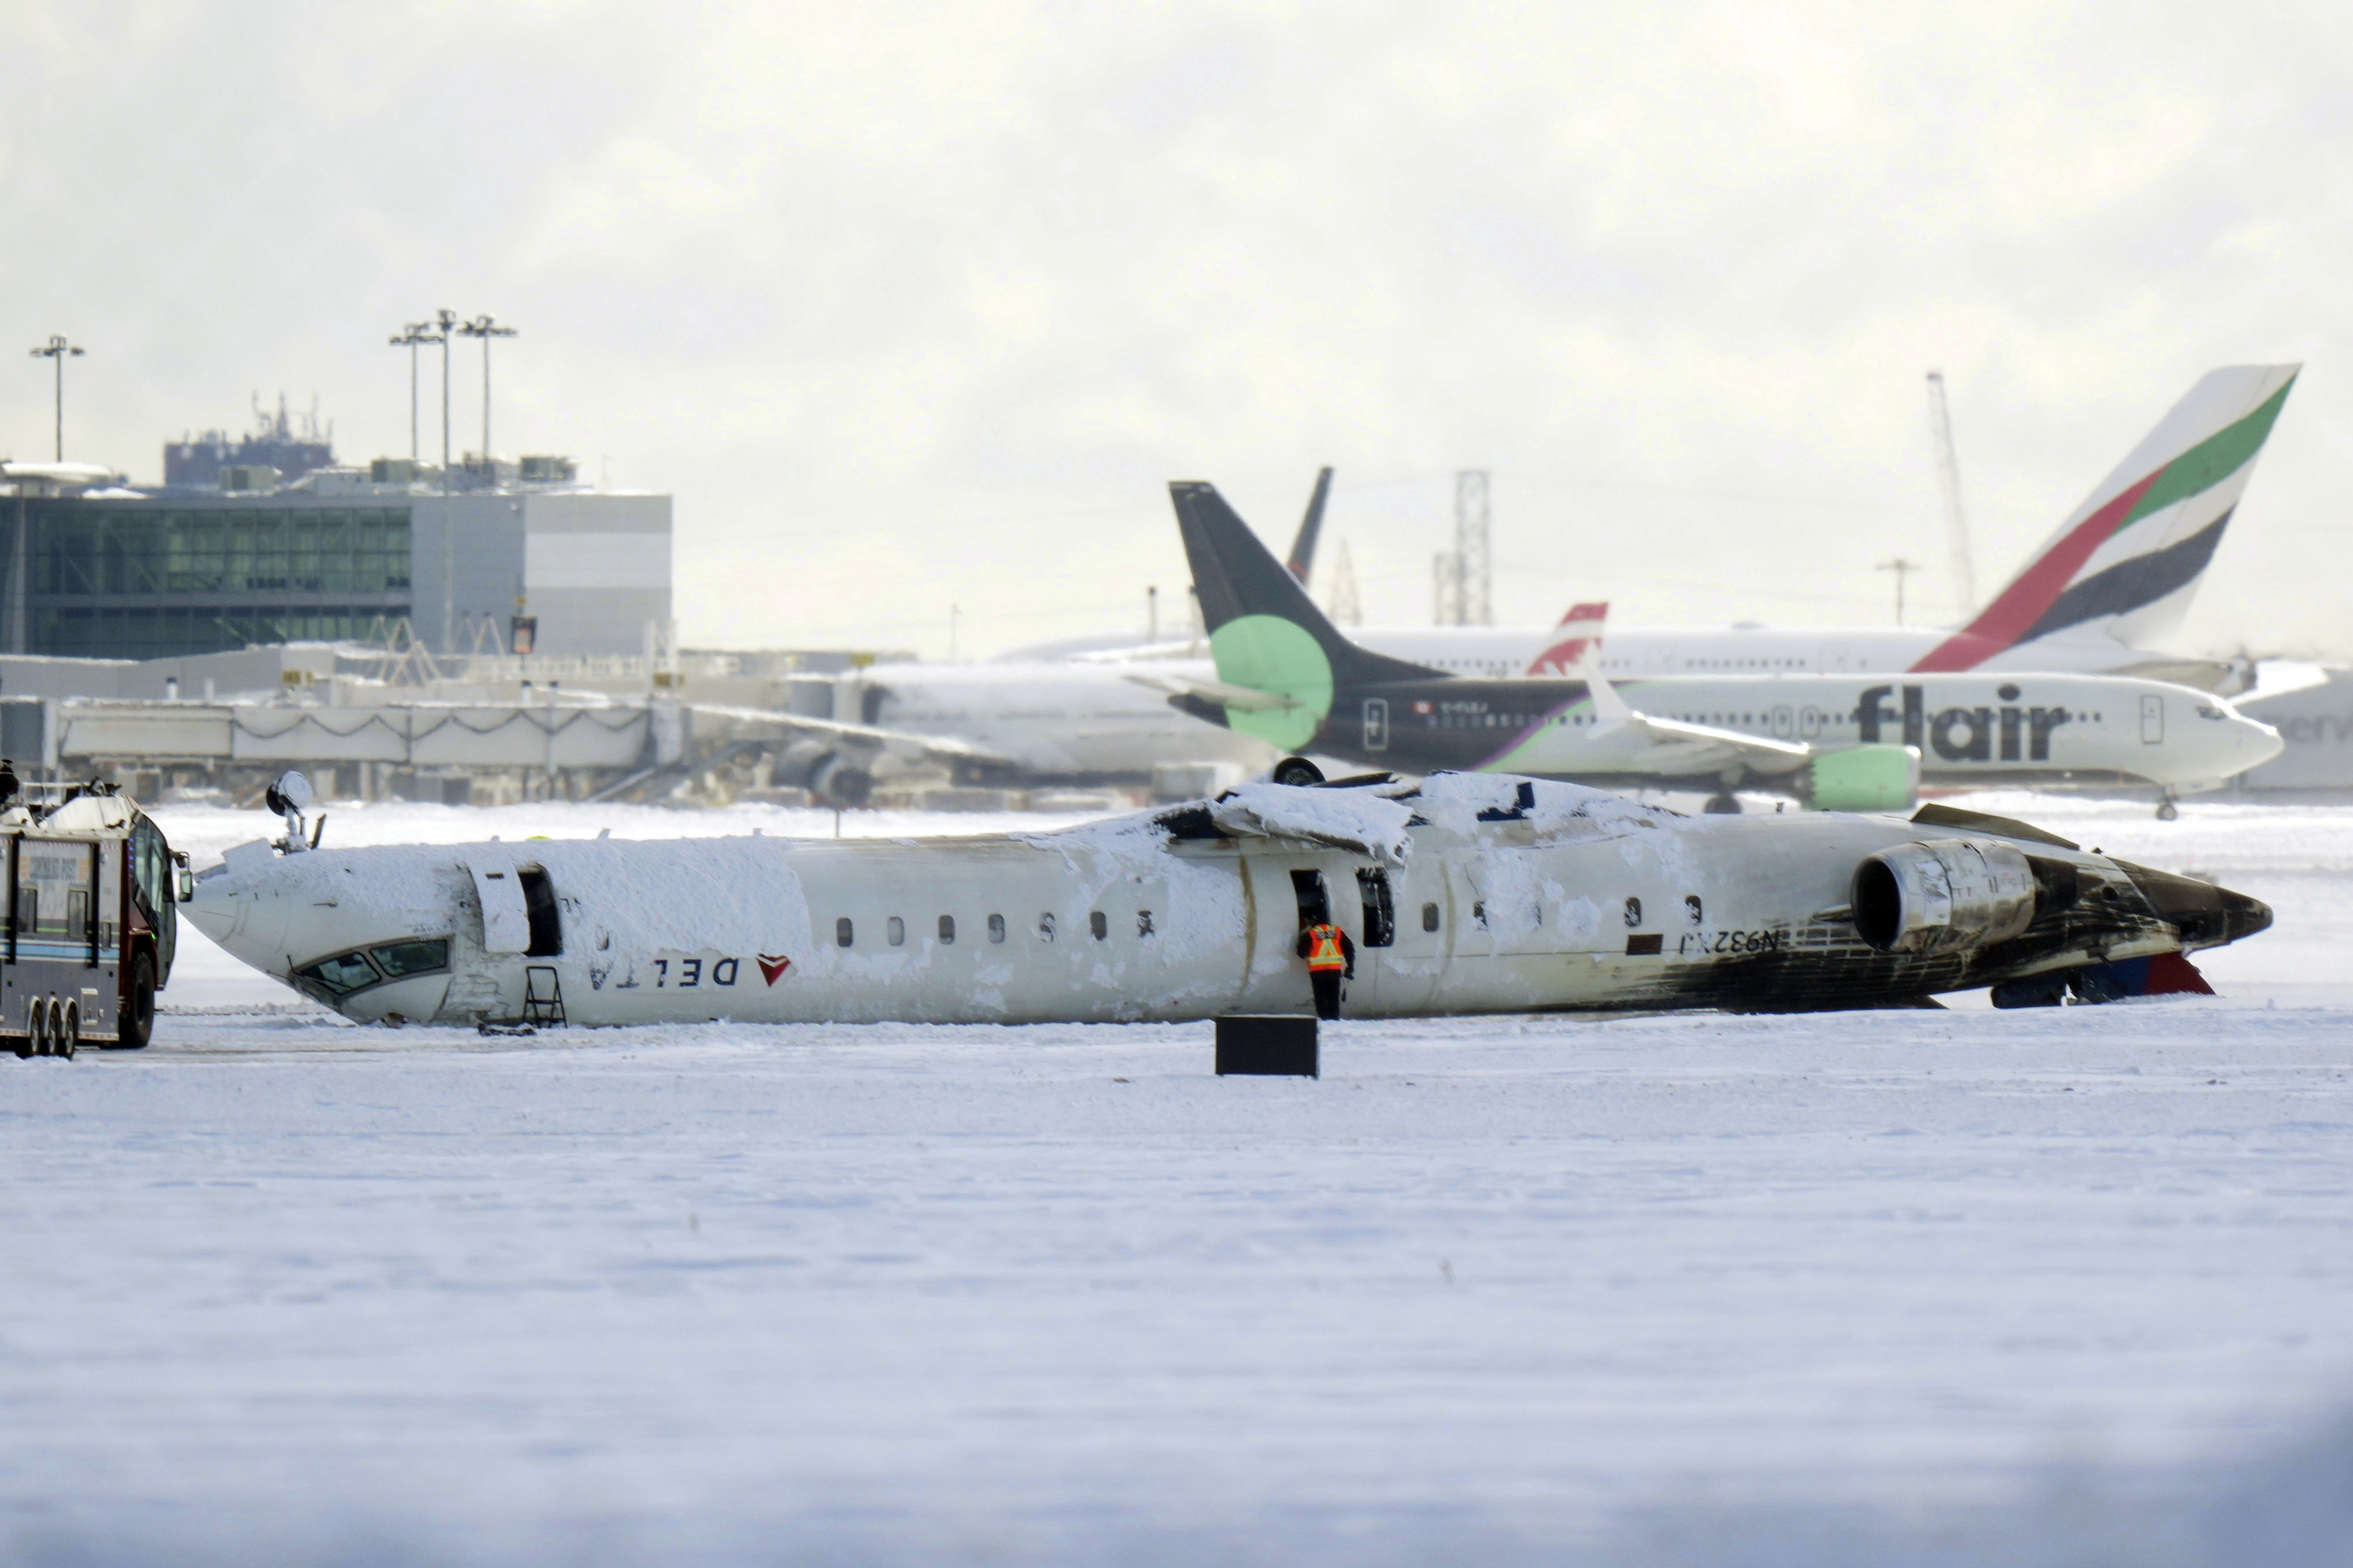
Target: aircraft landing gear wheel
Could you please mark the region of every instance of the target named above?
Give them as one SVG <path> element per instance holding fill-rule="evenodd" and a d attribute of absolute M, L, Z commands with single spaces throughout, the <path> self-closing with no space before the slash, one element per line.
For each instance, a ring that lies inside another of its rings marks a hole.
<path fill-rule="evenodd" d="M 1741 815 L 1743 807 L 1737 797 L 1730 792 L 1722 792 L 1709 797 L 1704 807 L 1704 813 L 1710 815 Z"/>
<path fill-rule="evenodd" d="M 1271 772 L 1271 781 L 1278 784 L 1298 787 L 1312 786 L 1324 783 L 1324 774 L 1315 763 L 1306 758 L 1293 756 L 1279 762 Z"/>
<path fill-rule="evenodd" d="M 2176 820 L 2179 815 L 2178 806 L 2171 797 L 2163 797 L 2158 804 L 2155 814 L 2158 820 L 2168 822 Z"/>

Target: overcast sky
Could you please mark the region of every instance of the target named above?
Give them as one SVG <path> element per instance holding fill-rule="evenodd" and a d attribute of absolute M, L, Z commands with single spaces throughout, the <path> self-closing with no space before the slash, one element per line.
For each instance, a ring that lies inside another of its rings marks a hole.
<path fill-rule="evenodd" d="M 1327 542 L 1348 542 L 1368 620 L 1426 624 L 1458 468 L 1493 471 L 1499 619 L 1549 622 L 1571 598 L 1609 597 L 1620 623 L 1886 622 L 1892 555 L 1921 560 L 1913 618 L 1947 616 L 1953 590 L 1926 425 L 1923 373 L 1947 373 L 1980 578 L 1998 583 L 2206 368 L 2262 360 L 2307 363 L 2180 646 L 2353 657 L 2345 568 L 2353 316 L 2353 11 L 2324 6 L 1225 5 L 860 5 L 0 2 L 0 455 L 48 455 L 49 368 L 23 351 L 60 331 L 90 350 L 68 370 L 67 453 L 155 480 L 167 437 L 250 422 L 251 395 L 319 403 L 347 460 L 408 450 L 407 362 L 385 338 L 440 305 L 519 326 L 494 359 L 496 449 L 575 454 L 587 474 L 676 494 L 678 618 L 691 645 L 946 647 L 957 605 L 963 652 L 1141 621 L 1146 584 L 1180 596 L 1185 575 L 1164 482 L 1210 478 L 1271 538 L 1287 537 L 1319 463 L 1338 468 Z M 480 446 L 480 351 L 454 353 L 455 445 Z M 438 364 L 427 362 L 427 451 L 438 451 Z"/>

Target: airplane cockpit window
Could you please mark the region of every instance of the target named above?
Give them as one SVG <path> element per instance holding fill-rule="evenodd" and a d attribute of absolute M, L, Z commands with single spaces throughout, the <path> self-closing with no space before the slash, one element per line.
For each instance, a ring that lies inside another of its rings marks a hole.
<path fill-rule="evenodd" d="M 377 983 L 382 977 L 364 952 L 355 952 L 322 960 L 296 972 L 296 978 L 309 981 L 333 997 L 340 997 Z"/>
<path fill-rule="evenodd" d="M 438 972 L 448 968 L 448 942 L 447 939 L 408 941 L 377 946 L 369 950 L 371 957 L 388 977 L 396 979 L 417 974 Z"/>

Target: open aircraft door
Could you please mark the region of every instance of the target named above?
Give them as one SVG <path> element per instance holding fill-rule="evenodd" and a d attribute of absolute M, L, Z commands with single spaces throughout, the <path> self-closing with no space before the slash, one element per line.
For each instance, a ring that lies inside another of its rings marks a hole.
<path fill-rule="evenodd" d="M 522 954 L 532 946 L 528 910 L 518 875 L 512 864 L 477 860 L 468 866 L 482 911 L 484 951 L 490 953 Z"/>

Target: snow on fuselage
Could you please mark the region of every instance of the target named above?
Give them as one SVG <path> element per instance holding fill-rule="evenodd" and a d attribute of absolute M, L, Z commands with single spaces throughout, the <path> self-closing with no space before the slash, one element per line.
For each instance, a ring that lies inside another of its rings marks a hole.
<path fill-rule="evenodd" d="M 1358 1016 L 1703 1005 L 1766 1009 L 1874 1005 L 2036 973 L 2233 941 L 2269 921 L 2253 900 L 2047 844 L 2023 847 L 2064 874 L 2069 894 L 1997 942 L 1928 952 L 1883 952 L 1862 941 L 1848 908 L 1860 864 L 1883 850 L 1984 835 L 1868 816 L 1687 817 L 1568 784 L 1449 774 L 1398 804 L 1365 794 L 1252 785 L 1219 803 L 1047 833 L 931 840 L 601 840 L 316 850 L 286 856 L 249 844 L 200 877 L 191 918 L 233 955 L 363 1021 L 567 1023 L 1177 1020 L 1308 1005 L 1308 978 L 1294 952 L 1303 889 L 1318 889 L 1359 946 L 1346 1012 Z M 1349 821 L 1393 811 L 1398 842 L 1385 849 Z M 1264 808 L 1238 826 L 1232 801 Z"/>

